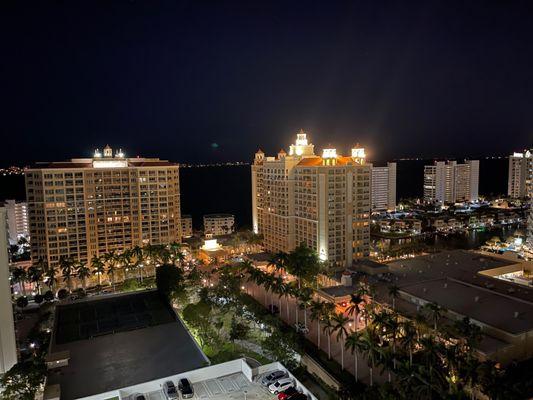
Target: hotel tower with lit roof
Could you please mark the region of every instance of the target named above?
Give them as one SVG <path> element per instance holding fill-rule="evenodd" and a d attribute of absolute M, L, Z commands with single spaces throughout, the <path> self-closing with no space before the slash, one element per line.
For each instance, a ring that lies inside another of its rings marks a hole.
<path fill-rule="evenodd" d="M 26 171 L 26 191 L 30 228 L 32 260 L 44 259 L 51 265 L 57 265 L 61 256 L 70 257 L 84 263 L 89 262 L 93 256 L 112 251 L 120 252 L 138 245 L 170 243 L 181 239 L 179 171 L 179 165 L 155 158 L 127 158 L 121 150 L 114 153 L 107 145 L 102 152 L 96 150 L 93 158 L 73 159 L 66 162 L 39 163 Z"/>
<path fill-rule="evenodd" d="M 328 262 L 331 266 L 344 267 L 349 266 L 355 260 L 369 255 L 370 241 L 370 232 L 369 223 L 371 203 L 371 165 L 366 163 L 364 149 L 357 146 L 351 150 L 351 156 L 342 156 L 337 154 L 336 149 L 324 149 L 321 156 L 315 155 L 313 144 L 309 143 L 305 133 L 301 131 L 297 135 L 296 142 L 290 146 L 288 155 L 283 149 L 274 157 L 268 157 L 260 150 L 256 153 L 252 169 L 252 208 L 253 228 L 255 232 L 263 235 L 265 249 L 272 252 L 283 251 L 291 251 L 296 245 L 303 243 L 316 250 L 321 260 Z"/>

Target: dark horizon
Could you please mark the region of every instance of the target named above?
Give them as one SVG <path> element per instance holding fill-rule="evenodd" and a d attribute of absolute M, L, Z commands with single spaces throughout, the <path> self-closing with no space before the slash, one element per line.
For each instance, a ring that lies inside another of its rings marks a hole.
<path fill-rule="evenodd" d="M 4 63 L 0 66 L 3 151 L 0 157 L 0 166 L 19 165 L 89 156 L 95 147 L 122 147 L 128 155 L 154 156 L 184 163 L 250 161 L 257 147 L 272 155 L 292 142 L 298 129 L 305 129 L 318 150 L 331 144 L 344 154 L 356 141 L 365 146 L 370 159 L 389 160 L 409 157 L 432 158 L 476 158 L 495 155 L 504 156 L 533 145 L 533 82 L 530 78 L 533 64 L 529 38 L 533 37 L 532 12 L 529 1 L 476 1 L 460 3 L 446 1 L 380 2 L 220 2 L 120 1 L 115 2 L 63 1 L 23 2 L 5 1 L 0 6 L 0 32 L 4 39 L 0 44 Z"/>

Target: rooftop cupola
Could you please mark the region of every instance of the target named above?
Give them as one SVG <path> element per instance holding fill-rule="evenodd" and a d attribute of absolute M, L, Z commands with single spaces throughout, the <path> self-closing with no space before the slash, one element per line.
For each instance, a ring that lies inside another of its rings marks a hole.
<path fill-rule="evenodd" d="M 112 148 L 108 145 L 107 144 L 103 150 L 103 156 L 107 158 L 113 157 L 113 153 Z"/>
<path fill-rule="evenodd" d="M 290 146 L 289 151 L 289 155 L 294 156 L 314 156 L 314 145 L 308 142 L 306 134 L 302 129 L 297 133 L 297 137 L 295 143 Z"/>
<path fill-rule="evenodd" d="M 336 149 L 334 148 L 327 148 L 323 149 L 322 157 L 322 161 L 323 165 L 328 165 L 333 166 L 331 165 L 336 165 L 337 157 Z"/>
<path fill-rule="evenodd" d="M 366 155 L 365 153 L 365 149 L 362 147 L 357 143 L 351 150 L 351 156 L 355 163 L 360 164 L 364 164 Z"/>
<path fill-rule="evenodd" d="M 262 163 L 264 160 L 265 155 L 264 153 L 261 149 L 257 149 L 259 150 L 255 153 L 254 163 L 259 164 L 257 163 Z"/>

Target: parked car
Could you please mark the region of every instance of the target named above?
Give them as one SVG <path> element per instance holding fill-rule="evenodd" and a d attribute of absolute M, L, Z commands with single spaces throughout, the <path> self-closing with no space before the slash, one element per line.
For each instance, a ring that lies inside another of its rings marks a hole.
<path fill-rule="evenodd" d="M 292 399 L 292 395 L 293 396 L 300 393 L 298 391 L 295 387 L 292 386 L 279 393 L 278 394 L 277 396 L 278 400 L 287 400 Z"/>
<path fill-rule="evenodd" d="M 280 370 L 276 370 L 263 377 L 260 383 L 264 386 L 269 386 L 273 383 L 282 378 L 287 377 L 287 373 L 284 371 Z"/>
<path fill-rule="evenodd" d="M 183 378 L 179 380 L 178 384 L 178 388 L 181 393 L 183 398 L 186 399 L 192 398 L 194 395 L 194 391 L 192 386 L 190 382 L 187 378 Z"/>
<path fill-rule="evenodd" d="M 309 328 L 304 325 L 303 323 L 297 323 L 299 324 L 295 324 L 295 328 L 296 332 L 304 334 L 308 334 L 309 332 Z"/>
<path fill-rule="evenodd" d="M 172 400 L 178 399 L 178 393 L 176 387 L 172 381 L 166 381 L 163 385 L 163 391 L 167 399 Z"/>
<path fill-rule="evenodd" d="M 273 304 L 270 304 L 268 307 L 269 312 L 271 312 L 273 314 L 279 314 L 280 310 L 279 312 L 279 307 Z"/>
<path fill-rule="evenodd" d="M 283 378 L 278 380 L 270 385 L 268 388 L 271 393 L 276 394 L 287 389 L 291 386 L 293 385 L 293 381 L 291 378 L 287 377 L 288 378 Z"/>

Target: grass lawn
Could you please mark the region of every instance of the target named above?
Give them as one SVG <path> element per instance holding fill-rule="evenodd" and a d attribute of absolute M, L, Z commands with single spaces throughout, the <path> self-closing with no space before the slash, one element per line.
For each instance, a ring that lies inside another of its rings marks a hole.
<path fill-rule="evenodd" d="M 244 356 L 252 358 L 256 360 L 262 364 L 267 364 L 273 361 L 261 355 L 238 345 L 234 345 L 230 343 L 225 343 L 225 344 L 214 349 L 208 346 L 206 346 L 202 349 L 207 356 L 213 364 L 216 364 L 224 362 L 233 360 Z"/>

